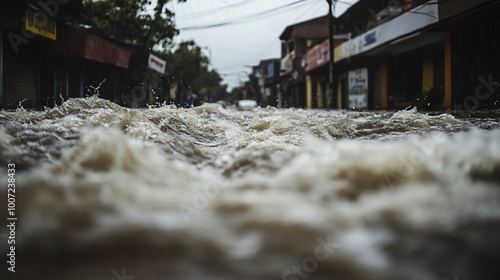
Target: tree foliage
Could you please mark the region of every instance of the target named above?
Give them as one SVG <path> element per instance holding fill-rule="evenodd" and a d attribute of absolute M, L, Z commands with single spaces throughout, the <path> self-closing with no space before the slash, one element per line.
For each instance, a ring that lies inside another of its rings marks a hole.
<path fill-rule="evenodd" d="M 154 47 L 166 48 L 172 44 L 172 38 L 180 32 L 175 28 L 174 13 L 167 8 L 167 4 L 173 0 L 157 0 L 154 7 L 151 0 L 83 0 L 84 6 L 94 21 L 101 30 L 109 36 L 121 40 L 146 47 L 151 50 Z M 186 2 L 186 0 L 176 0 L 179 2 Z"/>
<path fill-rule="evenodd" d="M 184 98 L 188 95 L 193 93 L 202 95 L 209 100 L 220 100 L 224 98 L 226 94 L 226 86 L 221 85 L 222 79 L 219 73 L 215 70 L 210 70 L 209 65 L 210 61 L 202 52 L 200 47 L 193 41 L 187 41 L 185 42 L 181 42 L 176 49 L 168 54 L 168 59 L 167 71 L 172 74 L 172 78 L 173 78 L 178 87 L 178 94 L 180 99 Z"/>
<path fill-rule="evenodd" d="M 209 69 L 210 61 L 202 52 L 200 47 L 193 41 L 182 42 L 176 47 L 171 39 L 180 32 L 175 28 L 174 13 L 167 8 L 167 4 L 172 1 L 185 2 L 187 0 L 156 0 L 156 7 L 152 5 L 152 0 L 84 0 L 84 5 L 98 27 L 108 36 L 153 50 L 155 54 L 167 60 L 167 72 L 170 73 L 173 84 L 177 85 L 177 102 L 179 103 L 190 94 L 200 94 L 208 100 L 218 100 L 226 97 L 226 86 L 221 85 L 222 79 L 217 71 Z"/>

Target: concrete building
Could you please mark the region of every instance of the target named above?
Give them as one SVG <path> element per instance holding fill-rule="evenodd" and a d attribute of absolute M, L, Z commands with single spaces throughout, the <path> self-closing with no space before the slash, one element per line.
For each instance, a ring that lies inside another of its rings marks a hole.
<path fill-rule="evenodd" d="M 281 59 L 268 59 L 260 62 L 259 66 L 261 74 L 262 101 L 262 106 L 271 106 L 279 108 L 283 108 L 282 100 L 283 100 L 280 90 L 279 92 L 280 76 Z"/>
<path fill-rule="evenodd" d="M 500 41 L 496 37 L 500 30 L 500 19 L 496 16 L 500 11 L 500 3 L 496 1 L 472 1 L 460 0 L 438 1 L 382 1 L 360 0 L 338 19 L 335 26 L 337 33 L 351 34 L 350 39 L 335 48 L 335 63 L 336 99 L 344 101 L 340 103 L 340 108 L 365 108 L 400 109 L 412 106 L 430 110 L 445 109 L 465 109 L 470 110 L 499 108 L 499 90 L 500 72 L 497 67 L 500 63 L 498 52 Z"/>
<path fill-rule="evenodd" d="M 307 104 L 305 72 L 305 68 L 306 64 L 305 57 L 309 48 L 323 41 L 328 38 L 328 16 L 325 16 L 288 26 L 279 37 L 282 42 L 281 73 L 281 78 L 280 89 L 282 96 L 282 107 L 306 108 Z"/>
<path fill-rule="evenodd" d="M 309 50 L 305 56 L 306 90 L 306 108 L 331 108 L 331 101 L 329 87 L 330 59 L 330 40 L 327 39 L 322 42 L 314 46 L 309 46 Z M 334 47 L 338 46 L 342 43 L 349 39 L 349 34 L 344 35 L 334 35 Z M 342 102 L 341 100 L 337 100 L 338 104 Z"/>
<path fill-rule="evenodd" d="M 169 91 L 164 86 L 164 61 L 157 57 L 152 61 L 148 51 L 107 37 L 92 28 L 92 22 L 85 12 L 81 0 L 59 1 L 7 0 L 0 2 L 0 108 L 14 109 L 21 105 L 26 108 L 37 108 L 50 107 L 69 98 L 80 97 L 97 94 L 104 98 L 129 106 L 137 106 L 157 100 L 150 92 L 165 93 Z M 143 81 L 154 81 L 149 83 Z"/>

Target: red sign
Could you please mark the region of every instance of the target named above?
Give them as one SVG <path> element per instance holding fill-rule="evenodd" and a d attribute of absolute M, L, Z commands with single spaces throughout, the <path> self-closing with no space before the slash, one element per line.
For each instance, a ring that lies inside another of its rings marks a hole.
<path fill-rule="evenodd" d="M 327 40 L 321 44 L 316 46 L 307 53 L 306 56 L 307 65 L 305 70 L 308 72 L 329 63 L 330 59 L 330 53 L 329 49 L 330 45 L 330 42 L 331 41 Z"/>

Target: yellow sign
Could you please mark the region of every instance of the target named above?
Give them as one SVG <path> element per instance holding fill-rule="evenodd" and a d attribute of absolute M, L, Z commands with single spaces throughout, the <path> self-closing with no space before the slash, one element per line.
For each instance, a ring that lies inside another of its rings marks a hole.
<path fill-rule="evenodd" d="M 29 9 L 27 9 L 26 20 L 26 30 L 43 36 L 51 39 L 56 40 L 57 27 L 57 23 L 52 19 L 48 17 L 48 15 L 41 11 L 39 12 Z"/>

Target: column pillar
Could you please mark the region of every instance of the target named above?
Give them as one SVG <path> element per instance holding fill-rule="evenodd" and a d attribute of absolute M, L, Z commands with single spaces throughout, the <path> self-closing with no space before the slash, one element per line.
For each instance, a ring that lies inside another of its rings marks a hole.
<path fill-rule="evenodd" d="M 313 108 L 312 107 L 313 93 L 312 84 L 312 80 L 310 75 L 308 73 L 306 76 L 306 90 L 307 94 L 306 101 L 306 107 L 309 109 Z"/>
<path fill-rule="evenodd" d="M 385 110 L 388 109 L 388 81 L 389 63 L 389 59 L 388 57 L 384 57 L 382 58 L 381 69 L 381 84 L 380 82 L 381 88 L 381 109 Z"/>

